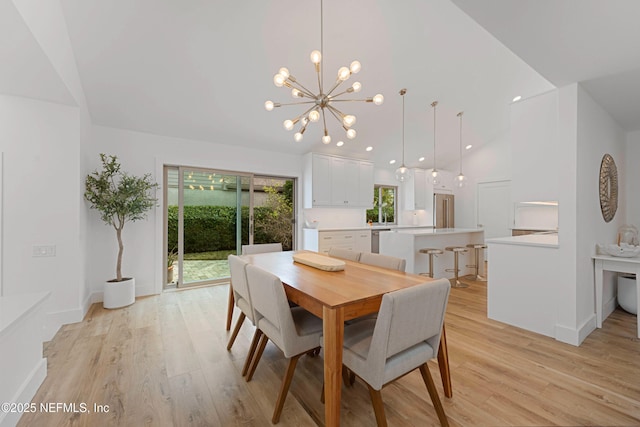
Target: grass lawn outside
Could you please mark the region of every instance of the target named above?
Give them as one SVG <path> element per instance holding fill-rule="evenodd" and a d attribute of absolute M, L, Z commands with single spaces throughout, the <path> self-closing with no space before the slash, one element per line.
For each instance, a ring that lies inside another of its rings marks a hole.
<path fill-rule="evenodd" d="M 222 250 L 220 251 L 215 251 L 195 253 L 188 253 L 184 254 L 184 260 L 227 260 L 228 255 L 232 254 L 236 254 L 236 250 Z"/>

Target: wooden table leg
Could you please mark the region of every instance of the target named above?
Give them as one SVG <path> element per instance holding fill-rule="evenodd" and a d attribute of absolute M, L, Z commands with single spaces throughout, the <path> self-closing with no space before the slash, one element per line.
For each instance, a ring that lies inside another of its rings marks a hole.
<path fill-rule="evenodd" d="M 227 331 L 229 331 L 231 326 L 234 307 L 234 296 L 232 286 L 230 282 L 229 287 L 228 305 L 227 309 L 226 328 Z"/>
<path fill-rule="evenodd" d="M 340 423 L 340 411 L 341 395 L 342 361 L 344 330 L 344 312 L 343 308 L 335 308 L 323 307 L 324 370 L 325 396 L 325 427 L 337 427 Z"/>
<path fill-rule="evenodd" d="M 448 352 L 445 329 L 444 323 L 443 325 L 441 337 L 437 358 L 443 386 L 445 396 L 448 398 L 452 398 L 452 388 L 449 363 Z"/>

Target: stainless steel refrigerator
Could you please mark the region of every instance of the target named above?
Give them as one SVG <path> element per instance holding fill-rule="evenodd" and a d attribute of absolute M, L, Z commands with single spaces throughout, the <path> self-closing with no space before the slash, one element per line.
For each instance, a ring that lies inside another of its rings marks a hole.
<path fill-rule="evenodd" d="M 445 194 L 435 193 L 434 196 L 433 210 L 434 214 L 434 220 L 433 224 L 435 228 L 455 228 L 454 213 L 454 196 L 451 194 Z"/>

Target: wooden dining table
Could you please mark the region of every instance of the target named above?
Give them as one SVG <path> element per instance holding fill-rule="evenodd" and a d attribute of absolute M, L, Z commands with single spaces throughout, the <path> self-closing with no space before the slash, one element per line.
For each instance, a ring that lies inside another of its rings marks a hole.
<path fill-rule="evenodd" d="M 428 277 L 372 266 L 346 260 L 342 271 L 327 271 L 293 261 L 293 254 L 310 251 L 285 251 L 242 256 L 247 261 L 279 277 L 283 284 L 288 299 L 309 311 L 323 320 L 324 375 L 325 393 L 325 426 L 340 426 L 340 414 L 344 322 L 364 315 L 379 312 L 383 294 L 434 280 Z M 446 397 L 451 397 L 452 393 L 445 333 L 443 329 L 438 355 L 438 361 Z"/>

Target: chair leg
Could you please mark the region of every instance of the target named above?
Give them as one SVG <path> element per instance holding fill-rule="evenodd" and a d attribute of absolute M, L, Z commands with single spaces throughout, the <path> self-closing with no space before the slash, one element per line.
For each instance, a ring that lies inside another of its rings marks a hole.
<path fill-rule="evenodd" d="M 227 350 L 229 351 L 233 345 L 241 327 L 246 317 L 245 313 L 241 312 L 237 320 L 236 325 L 231 336 L 229 341 L 227 345 Z"/>
<path fill-rule="evenodd" d="M 378 427 L 387 427 L 386 416 L 384 411 L 384 407 L 380 390 L 376 390 L 372 388 L 369 384 L 367 384 L 369 391 Z"/>
<path fill-rule="evenodd" d="M 259 340 L 262 335 L 262 331 L 260 329 L 256 328 L 250 347 L 242 372 L 243 378 L 247 373 L 252 360 L 256 350 Z"/>
<path fill-rule="evenodd" d="M 445 327 L 443 323 L 442 331 L 439 348 L 437 356 L 438 364 L 442 381 L 445 396 L 448 398 L 452 398 L 452 385 L 450 373 L 450 369 L 446 336 Z"/>
<path fill-rule="evenodd" d="M 280 417 L 284 404 L 295 370 L 296 366 L 298 360 L 302 354 L 299 354 L 290 358 L 287 370 L 283 379 L 278 397 L 272 418 L 272 423 L 276 425 L 279 421 Z"/>
<path fill-rule="evenodd" d="M 441 426 L 445 427 L 449 426 L 448 420 L 445 413 L 442 405 L 435 385 L 427 364 L 425 363 L 419 367 L 421 373 L 424 381 L 441 424 Z"/>
<path fill-rule="evenodd" d="M 226 330 L 229 331 L 231 326 L 234 307 L 234 302 L 235 304 L 233 291 L 231 283 L 230 282 L 229 287 L 228 305 L 227 309 L 226 326 Z"/>
<path fill-rule="evenodd" d="M 268 337 L 264 334 L 261 335 L 258 347 L 251 363 L 251 365 L 247 374 L 246 379 L 247 382 L 251 381 L 257 367 L 259 361 L 262 355 L 268 341 Z"/>

